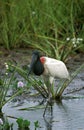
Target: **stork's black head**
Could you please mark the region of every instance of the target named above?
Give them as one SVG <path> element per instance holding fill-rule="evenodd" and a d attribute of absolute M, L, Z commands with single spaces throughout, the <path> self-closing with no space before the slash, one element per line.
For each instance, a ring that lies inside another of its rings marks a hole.
<path fill-rule="evenodd" d="M 41 58 L 40 57 L 40 55 L 39 51 L 36 50 L 32 52 L 32 58 L 33 56 L 38 58 L 37 59 Z"/>
<path fill-rule="evenodd" d="M 40 60 L 40 53 L 36 50 L 32 53 L 32 57 L 29 71 L 28 76 L 31 72 L 32 70 L 34 74 L 37 75 L 41 75 L 43 73 L 44 69 L 44 67 Z"/>

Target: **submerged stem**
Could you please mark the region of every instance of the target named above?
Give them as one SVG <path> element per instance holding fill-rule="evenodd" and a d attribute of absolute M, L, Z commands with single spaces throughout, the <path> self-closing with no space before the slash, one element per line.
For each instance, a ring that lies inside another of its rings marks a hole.
<path fill-rule="evenodd" d="M 72 75 L 70 80 L 65 80 L 63 84 L 59 87 L 59 86 L 58 84 L 59 90 L 57 87 L 57 89 L 55 97 L 56 99 L 61 97 L 63 92 L 64 92 L 65 88 L 68 87 L 68 86 L 77 75 L 84 67 L 84 64 L 83 64 L 80 66 L 81 67 L 77 69 Z"/>

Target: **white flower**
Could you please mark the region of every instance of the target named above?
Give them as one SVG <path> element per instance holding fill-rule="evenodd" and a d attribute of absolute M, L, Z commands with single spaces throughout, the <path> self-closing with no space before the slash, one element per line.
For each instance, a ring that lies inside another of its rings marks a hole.
<path fill-rule="evenodd" d="M 35 15 L 37 13 L 34 11 L 33 10 L 32 15 Z"/>
<path fill-rule="evenodd" d="M 76 38 L 73 38 L 71 39 L 73 44 L 76 43 Z"/>
<path fill-rule="evenodd" d="M 75 43 L 73 43 L 73 47 L 77 47 L 77 44 Z"/>
<path fill-rule="evenodd" d="M 76 43 L 79 44 L 80 44 L 80 40 L 77 39 Z"/>
<path fill-rule="evenodd" d="M 21 81 L 20 80 L 17 84 L 18 89 L 19 88 L 23 88 L 24 87 L 24 83 Z"/>
<path fill-rule="evenodd" d="M 0 117 L 0 125 L 3 125 L 3 121 Z"/>
<path fill-rule="evenodd" d="M 71 39 L 68 37 L 65 39 L 68 41 Z"/>
<path fill-rule="evenodd" d="M 78 47 L 79 45 L 83 40 L 83 38 L 79 38 L 73 37 L 74 38 L 67 37 L 66 39 L 67 41 L 71 41 L 74 48 Z"/>
<path fill-rule="evenodd" d="M 81 38 L 77 38 L 78 41 L 83 41 L 83 39 Z"/>
<path fill-rule="evenodd" d="M 5 63 L 6 70 L 7 69 L 9 69 L 9 67 L 7 63 Z"/>
<path fill-rule="evenodd" d="M 5 74 L 8 75 L 7 71 Z"/>

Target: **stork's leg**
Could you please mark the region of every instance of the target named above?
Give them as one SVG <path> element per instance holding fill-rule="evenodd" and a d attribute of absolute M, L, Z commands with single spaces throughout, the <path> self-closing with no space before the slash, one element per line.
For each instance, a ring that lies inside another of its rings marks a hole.
<path fill-rule="evenodd" d="M 48 106 L 49 102 L 47 102 L 43 115 L 44 118 L 46 111 L 46 110 Z"/>
<path fill-rule="evenodd" d="M 48 96 L 49 99 L 51 94 L 50 89 L 51 85 L 49 80 L 49 76 L 43 76 L 43 79 L 45 84 L 47 88 L 48 93 L 47 97 Z"/>
<path fill-rule="evenodd" d="M 46 109 L 47 111 L 48 106 L 50 106 L 51 110 L 51 117 L 52 115 L 53 109 L 52 108 L 53 102 L 51 101 L 52 102 L 48 101 L 47 102 L 47 103 L 45 107 L 44 114 L 43 112 L 43 117 L 45 117 Z"/>
<path fill-rule="evenodd" d="M 50 100 L 53 96 L 53 91 L 54 81 L 54 77 L 49 77 L 50 86 L 49 89 L 50 93 L 49 91 L 50 96 Z"/>
<path fill-rule="evenodd" d="M 51 114 L 52 116 L 52 91 L 51 90 L 53 86 L 54 81 L 53 83 L 54 79 L 55 78 L 46 76 L 44 79 L 44 81 L 47 87 L 48 93 L 48 98 L 47 102 L 43 115 L 44 118 L 45 116 L 45 115 L 48 105 L 50 105 L 51 107 Z"/>
<path fill-rule="evenodd" d="M 54 77 L 48 76 L 43 76 L 44 81 L 48 91 L 48 100 L 49 102 L 52 97 L 52 90 L 51 92 L 53 85 L 54 81 Z"/>

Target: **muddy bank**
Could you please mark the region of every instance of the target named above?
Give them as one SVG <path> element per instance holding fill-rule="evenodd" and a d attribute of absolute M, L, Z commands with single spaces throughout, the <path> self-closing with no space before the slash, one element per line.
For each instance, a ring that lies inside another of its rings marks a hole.
<path fill-rule="evenodd" d="M 0 48 L 0 69 L 4 69 L 5 66 L 4 65 L 5 62 L 12 61 L 20 64 L 21 66 L 26 65 L 29 63 L 31 54 L 32 52 L 32 50 L 24 49 L 17 49 L 8 51 L 2 48 L 1 50 Z"/>

